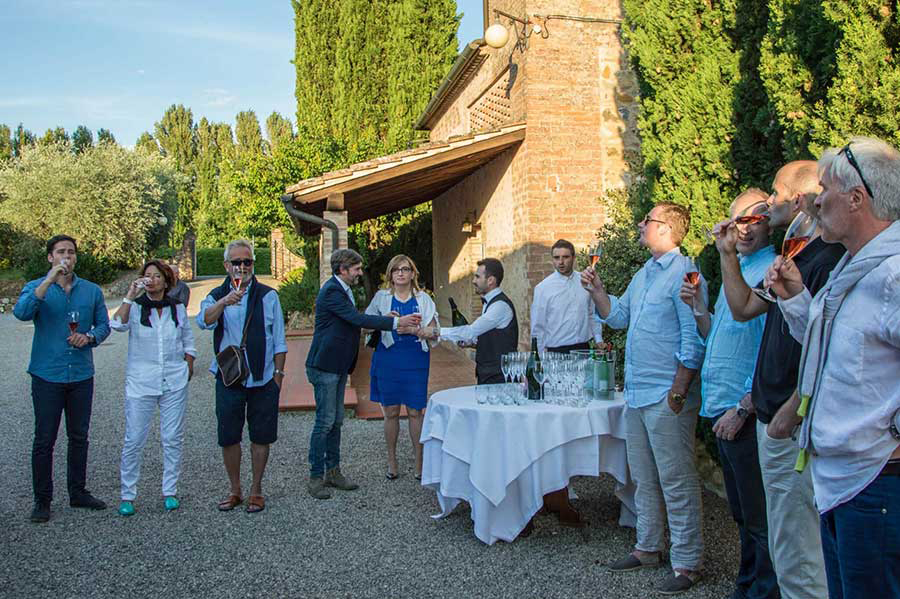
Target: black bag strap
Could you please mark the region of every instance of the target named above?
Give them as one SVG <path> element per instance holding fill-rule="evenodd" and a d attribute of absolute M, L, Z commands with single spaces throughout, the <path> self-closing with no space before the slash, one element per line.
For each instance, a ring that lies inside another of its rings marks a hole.
<path fill-rule="evenodd" d="M 241 344 L 240 346 L 242 350 L 246 350 L 246 343 L 249 326 L 253 313 L 253 307 L 248 300 L 247 314 L 246 315 L 245 322 L 242 335 Z"/>

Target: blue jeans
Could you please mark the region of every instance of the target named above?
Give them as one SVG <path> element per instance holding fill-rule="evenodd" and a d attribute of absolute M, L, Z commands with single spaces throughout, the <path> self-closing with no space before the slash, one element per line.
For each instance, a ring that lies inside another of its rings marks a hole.
<path fill-rule="evenodd" d="M 756 432 L 756 417 L 750 416 L 732 441 L 716 439 L 729 506 L 733 518 L 738 526 L 741 551 L 739 571 L 735 582 L 738 592 L 734 595 L 750 599 L 777 599 L 780 595 L 776 575 L 769 555 L 767 517 L 765 495 L 759 462 Z M 714 424 L 719 420 L 720 416 L 712 420 Z"/>
<path fill-rule="evenodd" d="M 821 515 L 821 534 L 830 599 L 864 599 L 900 597 L 900 475 L 881 475 L 851 500 Z"/>
<path fill-rule="evenodd" d="M 313 385 L 316 404 L 316 416 L 310 439 L 309 460 L 311 478 L 322 478 L 326 470 L 337 468 L 340 463 L 341 430 L 344 412 L 344 394 L 348 375 L 328 372 L 307 366 L 306 371 L 309 382 Z"/>
<path fill-rule="evenodd" d="M 92 408 L 93 378 L 71 383 L 54 383 L 32 375 L 32 396 L 35 418 L 32 458 L 33 489 L 35 501 L 49 503 L 53 496 L 53 481 L 52 468 L 54 447 L 63 413 L 65 413 L 66 429 L 68 440 L 67 467 L 67 485 L 70 499 L 78 499 L 85 494 L 89 426 Z"/>

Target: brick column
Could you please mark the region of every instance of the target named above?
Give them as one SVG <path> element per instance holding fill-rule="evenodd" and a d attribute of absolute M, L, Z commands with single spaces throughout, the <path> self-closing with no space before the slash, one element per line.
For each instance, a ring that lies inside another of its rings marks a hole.
<path fill-rule="evenodd" d="M 184 281 L 191 281 L 195 279 L 197 267 L 196 260 L 196 236 L 190 231 L 185 234 L 181 248 L 175 258 L 179 268 L 179 278 Z"/>
<path fill-rule="evenodd" d="M 344 201 L 343 194 L 330 194 L 327 200 L 326 209 L 323 214 L 324 219 L 334 222 L 338 228 L 338 248 L 332 247 L 332 230 L 326 227 L 321 228 L 319 251 L 320 273 L 320 285 L 324 283 L 332 274 L 330 262 L 330 257 L 334 250 L 348 247 L 348 236 L 347 232 L 348 220 L 347 213 L 344 209 Z"/>

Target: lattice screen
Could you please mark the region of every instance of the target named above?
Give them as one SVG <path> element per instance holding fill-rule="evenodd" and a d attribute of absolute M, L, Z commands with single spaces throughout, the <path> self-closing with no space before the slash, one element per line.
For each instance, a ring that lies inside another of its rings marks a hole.
<path fill-rule="evenodd" d="M 507 70 L 495 83 L 492 87 L 469 106 L 469 131 L 478 131 L 495 129 L 509 122 L 512 115 L 510 98 L 507 97 L 509 81 L 509 73 Z"/>

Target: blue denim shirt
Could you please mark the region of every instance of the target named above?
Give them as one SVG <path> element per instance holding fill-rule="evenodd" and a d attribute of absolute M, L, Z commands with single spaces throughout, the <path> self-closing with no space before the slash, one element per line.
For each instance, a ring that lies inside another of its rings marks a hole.
<path fill-rule="evenodd" d="M 275 290 L 266 294 L 262 299 L 265 322 L 265 336 L 266 342 L 265 367 L 262 380 L 254 380 L 252 372 L 244 383 L 244 387 L 258 387 L 263 386 L 274 377 L 274 355 L 278 353 L 287 353 L 287 349 L 283 315 L 278 294 Z M 226 306 L 224 310 L 224 319 L 225 327 L 221 344 L 222 348 L 232 345 L 240 346 L 249 296 L 249 287 L 239 303 L 231 306 Z M 216 301 L 211 295 L 207 295 L 201 304 L 196 320 L 197 325 L 202 329 L 212 330 L 216 328 L 218 320 L 207 326 L 204 320 L 204 314 Z M 209 371 L 215 375 L 217 371 L 217 365 L 214 357 Z"/>
<path fill-rule="evenodd" d="M 34 333 L 28 373 L 53 383 L 66 383 L 82 381 L 91 378 L 94 374 L 92 348 L 103 341 L 110 333 L 108 313 L 102 293 L 98 285 L 73 275 L 73 284 L 68 294 L 55 282 L 49 287 L 43 299 L 37 297 L 33 291 L 44 281 L 44 277 L 31 281 L 25 285 L 13 310 L 15 317 L 23 321 L 34 320 Z M 66 341 L 69 336 L 68 313 L 77 310 L 80 316 L 77 332 L 83 333 L 91 332 L 95 341 L 79 349 L 73 347 Z"/>
<path fill-rule="evenodd" d="M 692 310 L 680 299 L 679 294 L 683 279 L 690 266 L 690 261 L 676 248 L 656 259 L 651 257 L 635 275 L 620 298 L 610 294 L 611 310 L 604 323 L 615 329 L 628 328 L 625 355 L 625 402 L 631 408 L 647 407 L 664 400 L 673 383 L 679 363 L 690 369 L 699 369 L 703 360 L 704 348 L 697 332 Z M 704 296 L 707 289 L 702 285 Z"/>
<path fill-rule="evenodd" d="M 718 297 L 709 332 L 705 342 L 707 348 L 701 372 L 702 392 L 703 400 L 700 415 L 709 418 L 715 418 L 738 404 L 743 395 L 750 392 L 758 353 L 766 320 L 765 314 L 746 322 L 735 321 L 728 305 L 723 287 Z M 754 287 L 761 281 L 776 255 L 774 248 L 770 245 L 748 256 L 741 256 L 739 261 L 743 278 L 749 286 Z"/>

